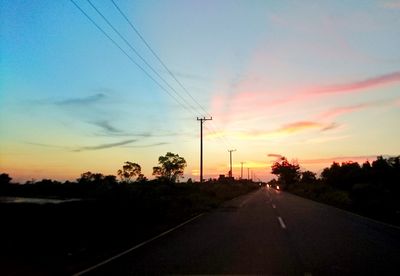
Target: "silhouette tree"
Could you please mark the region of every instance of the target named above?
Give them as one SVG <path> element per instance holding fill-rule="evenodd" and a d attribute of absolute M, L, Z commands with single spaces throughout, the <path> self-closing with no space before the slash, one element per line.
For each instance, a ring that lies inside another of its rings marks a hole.
<path fill-rule="evenodd" d="M 117 186 L 118 182 L 117 181 L 116 176 L 112 175 L 107 175 L 105 176 L 104 176 L 103 180 L 102 180 L 104 184 L 112 188 Z"/>
<path fill-rule="evenodd" d="M 300 182 L 304 184 L 309 184 L 313 183 L 317 181 L 316 174 L 316 173 L 309 171 L 303 171 L 305 172 L 301 172 L 301 178 Z"/>
<path fill-rule="evenodd" d="M 118 176 L 120 177 L 121 181 L 126 182 L 131 182 L 131 180 L 132 178 L 137 176 L 137 181 L 142 180 L 143 180 L 144 177 L 142 173 L 141 175 L 141 167 L 139 164 L 127 161 L 123 164 L 122 171 L 120 168 L 117 172 Z"/>
<path fill-rule="evenodd" d="M 293 164 L 289 163 L 285 157 L 282 157 L 280 161 L 281 162 L 277 161 L 272 165 L 272 174 L 278 175 L 278 179 L 281 184 L 283 188 L 287 188 L 291 185 L 299 182 L 300 178 L 300 168 L 298 164 Z"/>
<path fill-rule="evenodd" d="M 333 186 L 338 182 L 340 181 L 340 164 L 336 162 L 333 162 L 331 166 L 328 168 L 324 168 L 324 169 L 321 174 L 322 180 L 327 184 Z"/>
<path fill-rule="evenodd" d="M 9 184 L 12 179 L 7 173 L 1 173 L 0 176 L 0 185 L 4 185 Z"/>
<path fill-rule="evenodd" d="M 77 179 L 77 182 L 80 184 L 96 183 L 100 183 L 104 178 L 104 175 L 100 173 L 91 173 L 89 170 L 88 172 L 82 173 L 80 178 Z"/>
<path fill-rule="evenodd" d="M 340 165 L 339 163 L 334 162 L 330 168 L 325 168 L 321 174 L 323 181 L 329 185 L 336 188 L 343 190 L 351 190 L 354 184 L 362 182 L 363 178 L 363 172 L 361 166 L 357 162 L 347 161 L 349 162 L 344 162 Z M 365 165 L 366 169 L 368 165 Z"/>
<path fill-rule="evenodd" d="M 160 166 L 153 167 L 153 175 L 154 175 L 158 178 L 165 179 L 172 182 L 176 182 L 178 178 L 183 176 L 184 170 L 184 169 L 187 165 L 187 164 L 184 158 L 179 156 L 178 154 L 174 154 L 170 152 L 169 152 L 164 156 L 160 156 L 158 160 L 158 162 Z"/>

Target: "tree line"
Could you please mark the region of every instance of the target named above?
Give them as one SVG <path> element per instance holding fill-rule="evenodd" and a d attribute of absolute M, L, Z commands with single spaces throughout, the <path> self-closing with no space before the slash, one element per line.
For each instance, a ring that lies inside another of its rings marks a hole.
<path fill-rule="evenodd" d="M 148 179 L 142 174 L 140 165 L 131 161 L 127 161 L 123 164 L 122 168 L 117 171 L 117 176 L 113 175 L 104 175 L 101 173 L 93 173 L 89 171 L 82 173 L 80 178 L 76 179 L 78 183 L 91 183 L 95 182 L 99 183 L 103 182 L 106 184 L 113 184 L 118 182 L 117 177 L 118 176 L 121 183 L 142 182 L 148 181 Z M 159 180 L 164 180 L 170 182 L 174 182 L 179 181 L 179 178 L 183 177 L 184 169 L 187 165 L 186 160 L 178 155 L 170 152 L 167 152 L 165 156 L 160 156 L 158 160 L 158 166 L 153 167 L 153 175 Z M 7 173 L 0 173 L 0 184 L 10 184 L 12 179 Z M 62 184 L 59 182 L 48 179 L 44 179 L 41 181 L 37 182 L 33 180 L 32 181 L 28 181 L 24 184 L 47 183 L 51 182 L 57 184 Z M 70 183 L 68 180 L 64 183 Z"/>
<path fill-rule="evenodd" d="M 106 199 L 115 198 L 129 198 L 133 194 L 137 194 L 139 190 L 147 188 L 140 188 L 141 184 L 151 183 L 149 189 L 157 190 L 160 185 L 177 186 L 183 177 L 187 163 L 185 159 L 177 154 L 168 151 L 164 156 L 159 156 L 157 166 L 154 165 L 152 174 L 156 178 L 151 180 L 147 179 L 142 172 L 142 167 L 137 163 L 129 161 L 124 162 L 121 168 L 117 170 L 116 175 L 106 175 L 101 173 L 88 171 L 83 173 L 74 181 L 65 181 L 64 183 L 49 179 L 26 181 L 24 185 L 14 185 L 20 183 L 13 183 L 11 177 L 6 173 L 0 173 L 0 195 L 29 197 L 88 198 Z M 248 185 L 255 184 L 250 181 L 236 181 L 227 179 L 213 180 L 211 179 L 204 184 L 215 184 L 217 183 L 227 185 L 235 183 L 238 184 Z M 222 198 L 228 197 L 229 193 L 233 195 L 237 192 L 234 187 L 229 191 L 228 186 L 218 190 L 217 195 Z M 185 184 L 191 185 L 195 184 L 190 177 Z M 203 190 L 208 190 L 207 185 L 201 185 Z M 215 191 L 207 192 L 213 194 Z M 248 190 L 245 187 L 243 191 Z"/>
<path fill-rule="evenodd" d="M 333 162 L 330 167 L 324 168 L 319 178 L 315 172 L 307 171 L 301 171 L 300 165 L 295 162 L 290 162 L 284 157 L 274 163 L 271 168 L 271 172 L 279 178 L 270 182 L 273 185 L 280 185 L 280 188 L 296 194 L 327 203 L 372 217 L 393 223 L 400 224 L 400 156 L 386 158 L 379 156 L 372 162 L 367 161 L 360 165 L 359 163 L 350 161 L 341 163 Z"/>

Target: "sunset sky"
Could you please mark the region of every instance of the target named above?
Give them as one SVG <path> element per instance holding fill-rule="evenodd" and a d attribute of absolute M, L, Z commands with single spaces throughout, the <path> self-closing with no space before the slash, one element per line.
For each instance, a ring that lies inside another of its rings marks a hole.
<path fill-rule="evenodd" d="M 195 117 L 212 116 L 213 120 L 204 123 L 204 173 L 207 178 L 229 173 L 229 149 L 238 149 L 233 153 L 234 177 L 240 177 L 240 162 L 244 162 L 246 175 L 249 166 L 261 180 L 271 179 L 270 166 L 280 155 L 299 162 L 301 168 L 319 172 L 333 162 L 374 160 L 377 155 L 400 155 L 400 1 L 275 1 L 271 0 L 237 1 L 161 1 L 113 0 L 186 90 L 182 88 L 149 50 L 110 0 L 94 0 L 90 1 L 129 43 L 122 40 L 86 0 L 73 1 L 124 50 L 125 54 L 117 47 L 69 0 L 0 1 L 0 172 L 6 172 L 16 181 L 47 178 L 59 180 L 73 180 L 86 171 L 115 174 L 125 161 L 139 162 L 146 177 L 151 178 L 152 167 L 157 165 L 157 157 L 169 151 L 184 157 L 188 164 L 184 176 L 199 179 L 199 123 Z M 152 67 L 156 74 L 135 53 L 130 46 Z M 146 75 L 134 62 L 147 71 Z"/>

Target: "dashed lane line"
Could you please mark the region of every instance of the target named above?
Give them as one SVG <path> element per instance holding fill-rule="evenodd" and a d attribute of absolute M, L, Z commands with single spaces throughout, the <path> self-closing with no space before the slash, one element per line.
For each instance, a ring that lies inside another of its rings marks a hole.
<path fill-rule="evenodd" d="M 286 226 L 282 218 L 280 217 L 278 217 L 278 222 L 279 220 L 280 226 L 283 228 L 281 229 L 286 229 Z"/>

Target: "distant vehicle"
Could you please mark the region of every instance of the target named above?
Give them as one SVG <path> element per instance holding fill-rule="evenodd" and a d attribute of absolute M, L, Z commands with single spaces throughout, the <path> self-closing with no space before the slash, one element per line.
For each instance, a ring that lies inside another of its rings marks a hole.
<path fill-rule="evenodd" d="M 280 190 L 280 188 L 278 184 L 276 187 L 277 190 Z"/>

